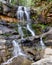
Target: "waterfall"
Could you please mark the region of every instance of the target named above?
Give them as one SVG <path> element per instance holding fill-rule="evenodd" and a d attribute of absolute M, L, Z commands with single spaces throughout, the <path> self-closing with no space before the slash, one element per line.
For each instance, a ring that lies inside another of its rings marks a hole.
<path fill-rule="evenodd" d="M 46 47 L 42 39 L 42 37 L 40 37 L 40 44 L 43 50 L 44 49 L 46 48 Z"/>
<path fill-rule="evenodd" d="M 14 56 L 16 56 L 20 55 L 24 56 L 24 54 L 23 54 L 21 49 L 18 43 L 18 41 L 17 43 L 14 39 L 12 42 L 14 47 L 14 51 L 13 52 Z"/>
<path fill-rule="evenodd" d="M 31 22 L 30 17 L 30 8 L 22 6 L 19 6 L 17 12 L 17 17 L 20 21 L 21 22 L 24 18 L 24 14 L 25 12 L 27 26 L 27 30 L 29 30 L 33 37 L 34 35 L 35 37 L 35 33 L 34 32 L 30 27 L 29 23 Z M 23 33 L 22 28 L 18 23 L 18 31 L 22 39 L 23 39 L 24 34 Z"/>

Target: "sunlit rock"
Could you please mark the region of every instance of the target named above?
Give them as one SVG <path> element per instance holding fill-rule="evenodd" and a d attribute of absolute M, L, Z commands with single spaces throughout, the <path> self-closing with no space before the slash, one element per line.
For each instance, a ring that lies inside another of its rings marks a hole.
<path fill-rule="evenodd" d="M 0 65 L 31 65 L 32 62 L 26 58 L 22 56 L 17 56 L 19 57 L 15 57 L 13 58 L 11 64 L 10 62 L 8 63 L 6 62 Z"/>
<path fill-rule="evenodd" d="M 36 62 L 32 63 L 32 65 L 52 65 L 52 56 L 50 56 L 50 57 L 42 59 Z"/>
<path fill-rule="evenodd" d="M 52 56 L 52 48 L 46 48 L 45 51 L 44 57 L 48 57 Z"/>

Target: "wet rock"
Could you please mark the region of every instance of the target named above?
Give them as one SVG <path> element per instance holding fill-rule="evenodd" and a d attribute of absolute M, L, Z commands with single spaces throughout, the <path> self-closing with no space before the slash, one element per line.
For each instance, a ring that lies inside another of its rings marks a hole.
<path fill-rule="evenodd" d="M 4 21 L 0 20 L 0 25 L 4 25 L 7 26 L 8 24 Z"/>
<path fill-rule="evenodd" d="M 8 13 L 10 10 L 9 6 L 8 8 L 4 3 L 3 6 L 3 11 Z"/>
<path fill-rule="evenodd" d="M 36 46 L 33 47 L 25 46 L 22 48 L 24 52 L 32 58 L 31 60 L 36 61 L 42 58 L 43 58 L 44 54 L 44 50 L 41 49 Z M 36 47 L 37 47 L 37 48 L 36 49 Z"/>
<path fill-rule="evenodd" d="M 4 39 L 0 39 L 0 64 L 3 62 L 7 61 L 8 58 L 11 58 L 12 53 L 13 49 L 13 47 L 11 43 L 11 40 L 6 40 L 3 38 Z M 9 43 L 10 43 L 10 44 L 9 45 Z"/>
<path fill-rule="evenodd" d="M 51 33 L 46 36 L 46 40 L 52 40 L 52 33 Z"/>
<path fill-rule="evenodd" d="M 10 29 L 5 26 L 1 25 L 0 26 L 0 34 L 8 33 L 9 31 L 9 33 L 14 32 L 16 31 L 11 29 Z"/>
<path fill-rule="evenodd" d="M 18 35 L 13 35 L 8 37 L 10 39 L 17 39 L 21 37 Z"/>
<path fill-rule="evenodd" d="M 7 61 L 7 59 L 11 58 L 12 52 L 12 51 L 8 51 L 10 50 L 6 47 L 8 46 L 2 45 L 0 47 L 0 64 Z M 11 50 L 11 48 L 9 49 Z"/>
<path fill-rule="evenodd" d="M 12 40 L 6 40 L 5 46 L 6 44 L 7 48 L 12 48 L 13 47 L 12 42 Z"/>
<path fill-rule="evenodd" d="M 32 47 L 33 45 L 32 41 L 25 39 L 27 40 L 23 40 L 21 41 L 22 45 L 23 46 Z"/>
<path fill-rule="evenodd" d="M 6 61 L 7 49 L 6 51 L 7 47 L 4 45 L 0 45 L 0 59 L 1 57 L 0 61 L 4 62 Z M 0 63 L 1 63 L 2 62 L 0 62 Z"/>

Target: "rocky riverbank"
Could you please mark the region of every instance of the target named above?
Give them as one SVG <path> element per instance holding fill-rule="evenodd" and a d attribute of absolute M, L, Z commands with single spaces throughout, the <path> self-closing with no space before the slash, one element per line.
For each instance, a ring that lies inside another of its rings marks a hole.
<path fill-rule="evenodd" d="M 9 65 L 17 65 L 17 64 L 19 65 L 31 65 L 32 63 L 34 64 L 33 62 L 35 62 L 36 65 L 36 61 L 38 63 L 39 61 L 38 60 L 41 60 L 41 57 L 43 59 L 43 58 L 47 58 L 49 56 L 49 57 L 52 56 L 52 53 L 51 52 L 52 52 L 52 49 L 51 48 L 52 48 L 52 41 L 51 40 L 52 40 L 52 36 L 51 35 L 52 35 L 52 32 L 51 31 L 52 31 L 52 28 L 51 27 L 49 27 L 49 30 L 48 30 L 49 32 L 47 33 L 46 31 L 45 34 L 44 33 L 43 34 L 39 34 L 34 37 L 31 36 L 24 38 L 25 40 L 24 41 L 21 41 L 21 39 L 20 39 L 20 35 L 18 34 L 18 31 L 17 31 L 17 25 L 14 23 L 11 24 L 12 23 L 0 22 L 1 24 L 0 24 L 0 63 L 1 65 L 6 65 L 5 62 L 7 62 L 7 65 L 8 65 L 8 62 L 7 61 L 9 61 L 9 59 L 13 58 L 12 60 L 12 64 L 10 60 L 10 62 Z M 18 41 L 21 48 L 23 51 L 28 56 L 24 58 L 23 56 L 15 57 L 13 58 L 13 49 L 14 49 L 12 42 L 15 39 L 17 41 Z M 48 47 L 48 48 L 46 48 L 43 50 L 41 49 L 40 45 L 39 45 L 40 39 L 39 38 L 41 36 L 43 37 L 44 43 L 45 43 L 46 47 Z M 20 64 L 17 63 L 20 61 Z M 14 26 L 14 24 L 16 25 Z M 50 51 L 48 52 L 48 50 Z M 23 60 L 25 61 L 23 62 Z M 44 38 L 44 37 L 46 37 Z M 49 30 L 50 30 L 50 31 Z M 42 33 L 42 32 L 41 32 Z M 25 60 L 24 59 L 25 59 Z M 42 60 L 43 61 L 43 60 Z M 3 64 L 4 63 L 4 64 Z"/>

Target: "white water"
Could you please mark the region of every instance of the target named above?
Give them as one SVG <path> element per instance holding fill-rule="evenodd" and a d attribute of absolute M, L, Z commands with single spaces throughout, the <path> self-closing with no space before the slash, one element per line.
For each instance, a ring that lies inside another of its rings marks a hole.
<path fill-rule="evenodd" d="M 24 10 L 27 20 L 27 28 L 30 32 L 32 35 L 33 36 L 35 36 L 35 34 L 33 30 L 31 29 L 29 24 L 30 22 L 30 7 L 29 9 L 25 7 L 24 6 Z"/>
<path fill-rule="evenodd" d="M 18 18 L 21 23 L 24 17 L 24 13 L 22 9 L 23 6 L 19 6 L 17 12 L 17 18 Z M 24 35 L 23 33 L 21 25 L 18 24 L 18 32 L 21 37 L 22 40 Z"/>
<path fill-rule="evenodd" d="M 27 29 L 31 32 L 32 36 L 35 36 L 35 34 L 33 30 L 32 31 L 29 24 L 27 24 Z"/>
<path fill-rule="evenodd" d="M 24 36 L 22 29 L 22 28 L 18 23 L 18 32 L 21 37 L 22 40 Z"/>
<path fill-rule="evenodd" d="M 17 12 L 17 17 L 20 21 L 21 23 L 21 19 L 22 21 L 24 17 L 24 13 L 22 9 L 23 6 L 19 6 Z"/>
<path fill-rule="evenodd" d="M 25 7 L 21 6 L 19 6 L 17 12 L 17 18 L 21 21 L 22 21 L 24 17 L 24 13 L 25 13 L 27 25 L 27 29 L 29 30 L 33 37 L 34 35 L 35 37 L 35 33 L 34 32 L 30 27 L 29 23 L 31 22 L 30 17 L 30 8 Z M 18 26 L 18 31 L 22 39 L 23 39 L 24 34 L 23 33 L 22 28 L 19 24 Z M 23 9 L 22 8 L 24 8 L 24 12 Z"/>
<path fill-rule="evenodd" d="M 12 60 L 17 57 L 21 55 L 22 56 L 26 57 L 27 56 L 23 53 L 22 52 L 22 51 L 18 43 L 18 41 L 17 43 L 14 39 L 12 42 L 14 47 L 14 49 L 13 53 L 14 57 L 10 58 L 8 61 L 3 63 L 2 65 L 4 65 L 12 63 Z"/>
<path fill-rule="evenodd" d="M 40 37 L 40 44 L 43 50 L 44 49 L 46 48 L 46 47 L 42 39 L 42 37 Z"/>
<path fill-rule="evenodd" d="M 12 60 L 17 56 L 15 56 L 11 58 L 6 62 L 5 62 L 0 65 L 4 65 L 12 63 Z"/>
<path fill-rule="evenodd" d="M 20 55 L 24 56 L 24 54 L 23 54 L 21 49 L 18 43 L 18 41 L 17 43 L 14 39 L 12 42 L 14 47 L 13 55 L 16 56 Z"/>
<path fill-rule="evenodd" d="M 26 16 L 27 19 L 27 23 L 30 22 L 30 8 L 28 8 L 24 7 L 24 12 Z"/>

